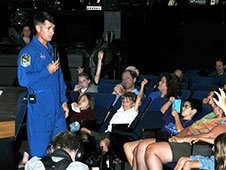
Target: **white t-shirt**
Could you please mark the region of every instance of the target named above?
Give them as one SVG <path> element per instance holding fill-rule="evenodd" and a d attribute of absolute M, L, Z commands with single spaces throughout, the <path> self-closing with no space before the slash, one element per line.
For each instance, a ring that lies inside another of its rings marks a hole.
<path fill-rule="evenodd" d="M 36 157 L 31 158 L 26 164 L 25 166 L 25 170 L 45 170 L 45 169 L 44 165 L 40 159 L 41 159 L 41 158 L 34 156 Z M 72 161 L 66 169 L 67 170 L 89 170 L 88 166 L 81 162 L 77 161 L 73 162 Z M 64 158 L 56 157 L 52 157 L 52 160 L 55 162 L 57 162 L 63 159 Z"/>
<path fill-rule="evenodd" d="M 112 124 L 128 124 L 130 125 L 138 114 L 138 111 L 135 110 L 133 106 L 132 108 L 125 111 L 124 110 L 122 106 L 121 106 L 113 116 L 109 123 L 107 130 L 104 132 L 111 132 L 112 130 Z"/>

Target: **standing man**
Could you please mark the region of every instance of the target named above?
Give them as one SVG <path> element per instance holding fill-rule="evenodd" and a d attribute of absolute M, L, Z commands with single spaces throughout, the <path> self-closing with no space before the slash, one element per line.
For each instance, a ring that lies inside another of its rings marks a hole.
<path fill-rule="evenodd" d="M 30 150 L 31 157 L 35 156 L 42 157 L 46 155 L 46 149 L 48 145 L 55 135 L 59 132 L 67 129 L 65 119 L 69 113 L 69 109 L 67 103 L 67 99 L 65 95 L 66 87 L 65 83 L 64 83 L 62 71 L 60 67 L 59 59 L 54 60 L 54 51 L 52 45 L 48 42 L 52 40 L 54 34 L 55 26 L 53 17 L 46 12 L 38 12 L 34 17 L 34 23 L 36 32 L 36 36 L 34 36 L 30 44 L 29 44 L 24 48 L 20 51 L 18 59 L 18 75 L 19 85 L 27 87 L 29 95 L 28 96 L 28 102 L 27 129 L 28 139 Z"/>

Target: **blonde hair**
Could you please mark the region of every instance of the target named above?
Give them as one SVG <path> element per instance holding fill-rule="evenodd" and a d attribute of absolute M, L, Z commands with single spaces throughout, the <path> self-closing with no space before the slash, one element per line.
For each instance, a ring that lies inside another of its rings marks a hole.
<path fill-rule="evenodd" d="M 226 133 L 225 133 L 218 135 L 214 142 L 215 151 L 214 155 L 215 153 L 216 166 L 216 170 L 225 170 L 226 168 Z"/>
<path fill-rule="evenodd" d="M 132 66 L 128 66 L 125 70 L 129 70 L 135 72 L 137 76 L 136 77 L 140 76 L 139 75 L 139 71 L 136 67 Z"/>

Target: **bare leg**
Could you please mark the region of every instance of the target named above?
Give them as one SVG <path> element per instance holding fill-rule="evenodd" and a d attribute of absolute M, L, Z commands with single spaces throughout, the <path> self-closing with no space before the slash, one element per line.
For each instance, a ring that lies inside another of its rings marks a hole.
<path fill-rule="evenodd" d="M 135 141 L 131 142 L 127 142 L 123 145 L 124 151 L 128 161 L 132 168 L 132 166 L 134 157 L 133 153 L 134 155 L 134 150 L 136 146 L 137 146 L 140 141 Z"/>
<path fill-rule="evenodd" d="M 137 151 L 137 147 L 135 147 L 133 154 L 133 159 L 132 166 L 132 170 L 137 170 L 137 163 L 136 159 Z"/>
<path fill-rule="evenodd" d="M 199 161 L 186 161 L 184 165 L 184 166 L 183 170 L 190 170 L 194 168 L 198 168 L 199 170 L 200 166 L 201 166 Z"/>
<path fill-rule="evenodd" d="M 170 162 L 172 162 L 172 152 L 170 147 L 168 143 L 166 142 L 159 142 L 148 145 L 148 146 L 146 150 L 145 158 L 145 162 L 148 169 L 149 170 L 162 170 L 163 168 L 162 164 Z"/>
<path fill-rule="evenodd" d="M 181 157 L 178 161 L 174 169 L 175 170 L 182 170 L 184 166 L 184 165 L 186 162 L 187 161 L 191 160 L 191 158 L 189 157 Z"/>
<path fill-rule="evenodd" d="M 147 169 L 146 166 L 144 156 L 145 158 L 145 155 L 146 149 L 149 144 L 155 143 L 156 140 L 153 138 L 148 139 L 144 140 L 139 143 L 137 148 L 137 152 L 135 156 L 135 160 L 134 165 L 138 166 L 137 167 L 137 169 L 141 169 L 143 170 Z"/>
<path fill-rule="evenodd" d="M 28 162 L 29 158 L 29 154 L 28 153 L 24 151 L 23 158 L 21 162 L 21 163 L 26 164 Z"/>

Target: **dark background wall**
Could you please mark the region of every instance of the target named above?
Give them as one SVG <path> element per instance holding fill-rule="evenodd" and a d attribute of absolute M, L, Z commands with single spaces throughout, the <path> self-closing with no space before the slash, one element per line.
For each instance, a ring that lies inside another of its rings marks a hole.
<path fill-rule="evenodd" d="M 182 10 L 178 8 L 158 8 L 147 11 L 146 15 L 141 16 L 140 12 L 133 16 L 135 19 L 131 19 L 128 27 L 129 31 L 129 40 L 130 48 L 129 52 L 130 62 L 134 64 L 139 64 L 140 69 L 145 72 L 155 72 L 168 71 L 178 67 L 204 66 L 208 67 L 213 65 L 215 57 L 225 56 L 225 27 L 224 20 L 221 9 L 217 8 L 193 7 L 189 7 Z"/>
<path fill-rule="evenodd" d="M 118 50 L 121 55 L 116 66 L 122 68 L 128 65 L 134 65 L 139 68 L 142 74 L 157 74 L 161 72 L 172 71 L 179 66 L 183 68 L 196 66 L 201 67 L 212 67 L 214 62 L 214 58 L 225 56 L 225 43 L 226 39 L 225 18 L 225 6 L 192 6 L 180 7 L 182 6 L 170 7 L 158 5 L 145 7 L 137 6 L 126 6 L 122 7 L 117 10 L 121 15 L 119 28 L 121 37 L 116 40 Z M 101 37 L 106 23 L 104 21 L 104 11 L 97 12 L 93 11 L 77 10 L 67 10 L 58 11 L 50 11 L 56 17 L 56 31 L 54 40 L 58 41 L 62 45 L 73 48 L 75 44 L 84 43 L 87 50 L 89 53 L 95 47 L 97 39 Z M 11 13 L 7 8 L 7 3 L 4 1 L 0 7 L 0 18 L 1 22 L 0 33 L 0 38 L 8 37 L 8 28 L 11 24 L 9 20 Z M 34 11 L 29 11 L 29 16 L 31 19 Z M 112 19 L 112 24 L 116 23 Z"/>

